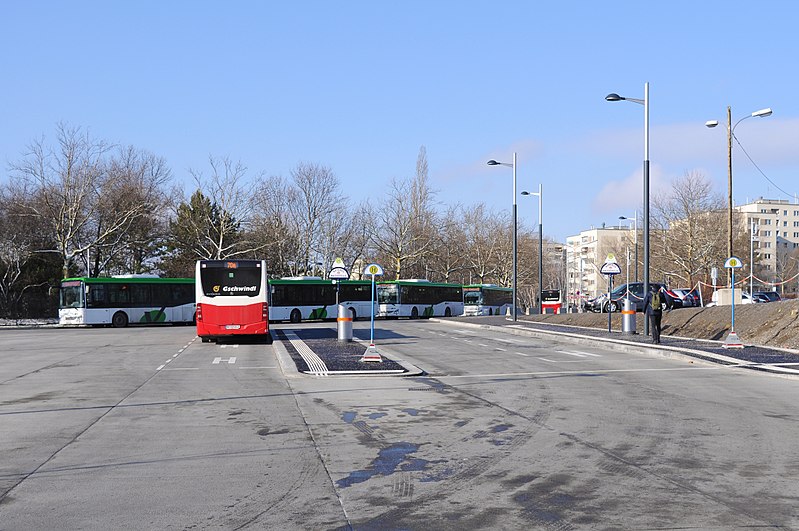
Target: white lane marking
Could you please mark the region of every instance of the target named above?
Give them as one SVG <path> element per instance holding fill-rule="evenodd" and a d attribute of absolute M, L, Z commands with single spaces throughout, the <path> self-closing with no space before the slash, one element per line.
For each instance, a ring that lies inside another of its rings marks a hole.
<path fill-rule="evenodd" d="M 602 357 L 601 355 L 587 352 L 583 351 L 579 351 L 569 350 L 570 351 L 562 350 L 555 350 L 555 352 L 572 356 L 579 357 L 583 358 L 588 356 L 593 357 Z"/>
<path fill-rule="evenodd" d="M 196 336 L 193 340 L 186 344 L 183 348 L 179 349 L 177 353 L 173 355 L 170 359 L 166 360 L 164 364 L 156 368 L 156 371 L 161 371 L 168 364 L 176 358 L 190 346 L 197 338 Z"/>
<path fill-rule="evenodd" d="M 544 361 L 561 364 L 566 363 L 580 363 L 586 360 L 557 360 L 559 361 L 549 359 L 547 358 L 540 357 L 537 359 Z"/>
<path fill-rule="evenodd" d="M 506 351 L 506 349 L 497 347 L 495 347 L 495 350 L 498 351 L 504 351 L 502 352 Z"/>
<path fill-rule="evenodd" d="M 582 351 L 571 351 L 573 352 L 585 355 L 585 356 L 598 357 L 602 357 L 602 355 L 588 352 Z"/>
<path fill-rule="evenodd" d="M 239 344 L 228 345 L 224 344 L 219 346 L 221 347 L 220 348 L 224 349 L 228 347 L 234 348 L 238 348 L 239 346 Z"/>
<path fill-rule="evenodd" d="M 291 343 L 299 353 L 310 369 L 309 374 L 323 376 L 329 376 L 329 371 L 323 360 L 314 352 L 293 332 L 288 330 L 284 330 L 284 333 Z"/>
<path fill-rule="evenodd" d="M 235 357 L 225 358 L 219 357 L 215 357 L 212 363 L 213 364 L 219 364 L 223 362 L 227 362 L 229 364 L 235 364 L 237 358 Z"/>
<path fill-rule="evenodd" d="M 489 346 L 490 345 L 479 343 L 478 344 L 479 346 L 488 348 Z"/>
<path fill-rule="evenodd" d="M 582 358 L 587 357 L 581 353 L 577 353 L 569 351 L 555 350 L 559 353 L 568 355 Z"/>
<path fill-rule="evenodd" d="M 529 354 L 524 353 L 520 352 L 514 352 L 514 354 L 526 357 L 529 357 Z"/>

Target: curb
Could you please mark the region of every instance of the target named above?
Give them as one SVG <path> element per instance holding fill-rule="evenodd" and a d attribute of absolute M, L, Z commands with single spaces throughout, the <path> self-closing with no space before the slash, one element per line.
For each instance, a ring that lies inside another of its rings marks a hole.
<path fill-rule="evenodd" d="M 622 352 L 635 353 L 642 353 L 670 358 L 680 359 L 693 362 L 697 361 L 712 365 L 721 365 L 732 368 L 743 368 L 765 372 L 771 375 L 793 379 L 799 379 L 799 370 L 746 361 L 710 352 L 682 347 L 664 345 L 654 346 L 619 339 L 585 335 L 549 330 L 531 329 L 522 324 L 502 326 L 436 319 L 430 319 L 432 322 L 463 326 L 471 328 L 480 328 L 497 332 L 502 332 L 525 337 L 546 338 L 546 336 L 556 336 L 571 343 L 582 344 L 593 344 L 597 341 L 614 344 L 619 347 Z M 723 342 L 710 341 L 691 338 L 679 338 L 675 336 L 663 336 L 669 337 L 716 344 L 720 346 Z M 785 349 L 774 349 L 789 353 L 799 353 Z M 533 323 L 540 326 L 547 326 L 537 323 Z"/>

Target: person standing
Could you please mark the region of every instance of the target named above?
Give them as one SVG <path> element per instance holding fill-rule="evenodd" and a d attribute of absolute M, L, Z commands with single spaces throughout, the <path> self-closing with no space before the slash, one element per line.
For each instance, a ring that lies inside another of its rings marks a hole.
<path fill-rule="evenodd" d="M 660 344 L 660 339 L 663 301 L 665 296 L 662 292 L 663 288 L 653 290 L 649 290 L 644 299 L 644 313 L 649 317 L 652 336 L 652 342 L 655 344 Z"/>

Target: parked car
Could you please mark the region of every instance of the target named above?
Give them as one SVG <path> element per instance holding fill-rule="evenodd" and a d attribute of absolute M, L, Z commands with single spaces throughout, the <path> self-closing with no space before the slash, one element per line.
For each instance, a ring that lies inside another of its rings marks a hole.
<path fill-rule="evenodd" d="M 741 296 L 741 304 L 750 304 L 755 302 L 746 291 L 740 290 Z M 704 306 L 708 307 L 712 307 L 717 305 L 717 292 L 714 291 L 711 297 L 711 301 Z"/>
<path fill-rule="evenodd" d="M 752 295 L 753 302 L 759 303 L 776 302 L 781 301 L 781 297 L 777 292 L 773 291 L 756 291 Z"/>
<path fill-rule="evenodd" d="M 624 284 L 611 291 L 609 301 L 607 292 L 601 294 L 595 298 L 586 301 L 585 308 L 587 311 L 603 313 L 612 312 L 620 312 L 624 305 L 624 301 L 627 297 L 628 287 L 629 285 L 629 297 L 633 304 L 635 311 L 639 312 L 643 311 L 643 302 L 644 298 L 643 283 L 636 283 Z M 663 310 L 682 307 L 681 300 L 672 292 L 665 290 L 662 304 Z M 650 291 L 657 291 L 665 286 L 659 283 L 650 282 Z"/>
<path fill-rule="evenodd" d="M 698 294 L 695 291 L 687 289 L 678 288 L 669 291 L 673 292 L 682 302 L 682 307 L 696 307 L 700 306 L 700 302 Z"/>

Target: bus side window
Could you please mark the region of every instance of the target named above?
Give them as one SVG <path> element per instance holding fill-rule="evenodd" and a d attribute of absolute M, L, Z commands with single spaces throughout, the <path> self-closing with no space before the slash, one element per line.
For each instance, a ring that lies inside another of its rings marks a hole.
<path fill-rule="evenodd" d="M 87 307 L 101 308 L 106 306 L 105 297 L 105 286 L 101 285 L 95 285 L 91 286 L 87 286 L 88 290 L 87 303 Z"/>
<path fill-rule="evenodd" d="M 151 305 L 150 289 L 149 285 L 134 284 L 130 286 L 130 301 L 136 306 Z"/>
<path fill-rule="evenodd" d="M 176 284 L 174 285 L 164 287 L 171 287 L 170 291 L 172 303 L 174 305 L 181 305 L 193 303 L 195 294 L 192 286 L 184 284 Z"/>
<path fill-rule="evenodd" d="M 128 285 L 109 285 L 109 303 L 114 306 L 124 307 L 130 303 L 130 291 Z"/>

